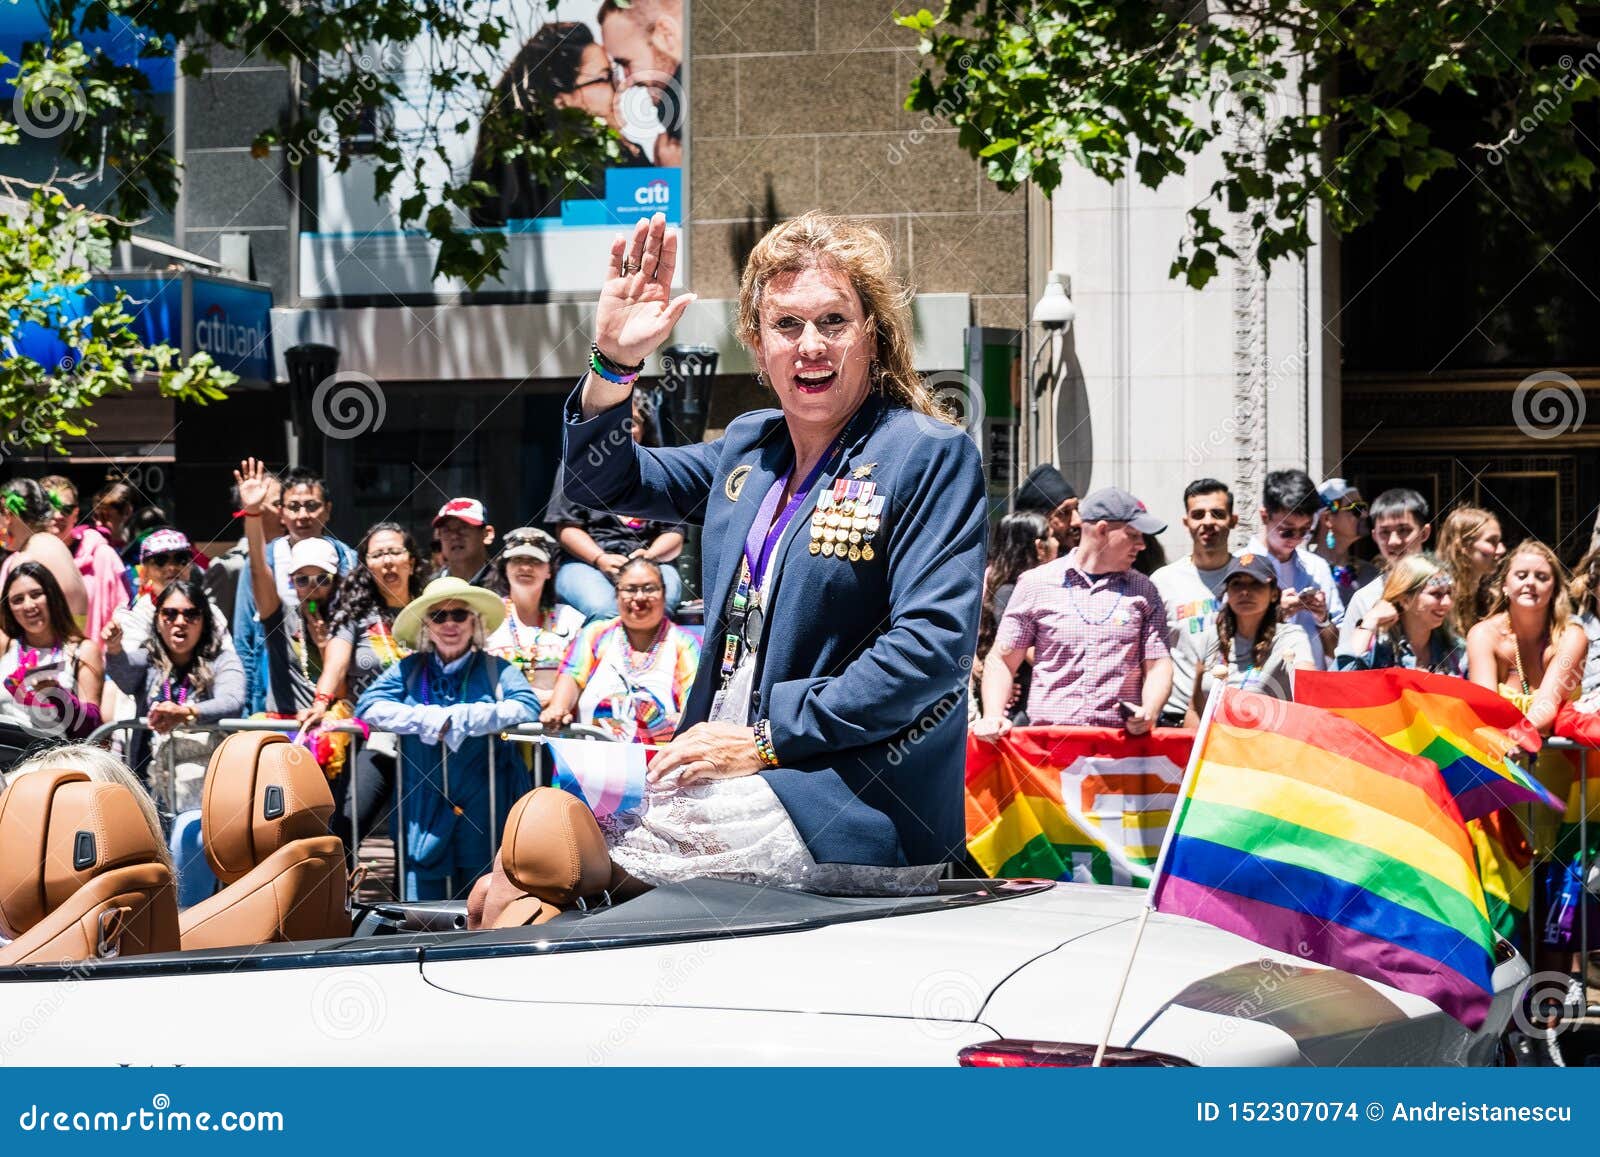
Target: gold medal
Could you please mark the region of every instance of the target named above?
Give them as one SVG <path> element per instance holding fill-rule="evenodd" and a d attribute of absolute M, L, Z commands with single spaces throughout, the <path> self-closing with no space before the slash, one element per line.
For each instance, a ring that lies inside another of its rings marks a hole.
<path fill-rule="evenodd" d="M 822 544 L 819 539 L 813 538 L 809 546 L 809 552 L 813 555 L 817 555 L 821 552 Z"/>
<path fill-rule="evenodd" d="M 834 553 L 834 545 L 831 541 L 827 541 L 822 544 L 821 550 L 823 555 L 831 557 Z"/>
<path fill-rule="evenodd" d="M 855 562 L 860 560 L 861 556 L 860 547 L 853 545 L 849 548 L 848 557 L 851 562 Z"/>
<path fill-rule="evenodd" d="M 874 558 L 875 553 L 870 543 L 860 547 L 860 555 L 863 560 L 870 561 Z"/>

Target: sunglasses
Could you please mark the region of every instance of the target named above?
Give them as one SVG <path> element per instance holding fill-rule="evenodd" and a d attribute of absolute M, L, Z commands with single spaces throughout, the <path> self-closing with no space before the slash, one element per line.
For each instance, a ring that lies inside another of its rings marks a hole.
<path fill-rule="evenodd" d="M 1370 508 L 1367 502 L 1360 500 L 1353 500 L 1339 499 L 1330 503 L 1328 509 L 1333 513 L 1352 512 L 1360 516 L 1364 516 L 1368 514 Z"/>
<path fill-rule="evenodd" d="M 160 610 L 161 620 L 170 625 L 180 622 L 197 623 L 201 620 L 202 612 L 200 608 L 175 608 L 165 607 Z"/>
<path fill-rule="evenodd" d="M 429 611 L 428 618 L 431 623 L 438 625 L 449 623 L 461 624 L 467 622 L 475 612 L 465 608 L 454 608 Z"/>
<path fill-rule="evenodd" d="M 144 559 L 145 564 L 160 568 L 178 565 L 190 561 L 191 556 L 182 552 L 173 551 L 151 554 Z"/>
<path fill-rule="evenodd" d="M 333 584 L 333 576 L 325 574 L 307 576 L 303 575 L 293 575 L 293 585 L 298 589 L 313 589 Z"/>

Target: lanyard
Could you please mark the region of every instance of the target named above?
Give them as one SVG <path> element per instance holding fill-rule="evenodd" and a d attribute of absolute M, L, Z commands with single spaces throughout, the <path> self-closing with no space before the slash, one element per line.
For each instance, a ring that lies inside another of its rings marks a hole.
<path fill-rule="evenodd" d="M 731 596 L 721 667 L 724 683 L 731 675 L 739 659 L 741 643 L 748 649 L 757 648 L 764 626 L 759 595 L 765 581 L 775 547 L 821 475 L 836 459 L 843 445 L 842 435 L 810 470 L 780 513 L 777 508 L 792 472 L 792 468 L 774 482 L 763 499 L 745 543 L 737 582 Z"/>

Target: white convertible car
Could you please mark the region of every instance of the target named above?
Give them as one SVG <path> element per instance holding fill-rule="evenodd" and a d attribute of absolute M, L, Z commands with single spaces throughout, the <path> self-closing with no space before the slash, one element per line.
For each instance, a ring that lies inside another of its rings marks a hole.
<path fill-rule="evenodd" d="M 466 932 L 461 905 L 390 905 L 364 911 L 355 936 L 341 940 L 136 956 L 83 964 L 0 968 L 0 1064 L 258 1064 L 1087 1065 L 1104 1026 L 1144 894 L 1130 889 L 1030 881 L 948 883 L 937 897 L 891 900 L 822 897 L 709 880 L 667 887 L 611 908 L 567 913 L 539 926 Z M 1525 965 L 1509 951 L 1495 974 L 1497 997 L 1488 1025 L 1471 1034 L 1424 999 L 1284 956 L 1186 918 L 1152 917 L 1114 1027 L 1109 1063 L 1127 1065 L 1452 1065 L 1493 1063 Z"/>
<path fill-rule="evenodd" d="M 222 887 L 180 913 L 159 836 L 132 788 L 65 767 L 21 775 L 0 796 L 0 921 L 16 939 L 0 948 L 0 1065 L 583 1065 L 587 1064 L 1087 1066 L 1115 1001 L 1145 896 L 1133 889 L 1036 881 L 946 881 L 935 895 L 912 898 L 832 897 L 719 880 L 690 880 L 610 904 L 611 859 L 584 804 L 552 787 L 531 791 L 512 809 L 500 850 L 507 880 L 523 893 L 485 916 L 490 928 L 468 931 L 464 903 L 384 904 L 350 910 L 343 847 L 326 826 L 334 803 L 314 758 L 280 736 L 237 734 L 219 746 L 208 772 L 203 809 L 207 857 Z M 1119 1065 L 1457 1065 L 1494 1063 L 1527 967 L 1507 948 L 1494 974 L 1495 1000 L 1487 1024 L 1471 1033 L 1425 999 L 1275 952 L 1186 917 L 1151 916 L 1111 1032 L 1108 1062 Z"/>

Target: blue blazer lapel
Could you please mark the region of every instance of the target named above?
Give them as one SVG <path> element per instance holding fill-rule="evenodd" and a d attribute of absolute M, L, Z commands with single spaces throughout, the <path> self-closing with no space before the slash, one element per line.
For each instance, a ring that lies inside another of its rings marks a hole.
<path fill-rule="evenodd" d="M 749 465 L 751 469 L 745 478 L 734 506 L 728 517 L 723 537 L 718 546 L 715 575 L 708 590 L 704 592 L 707 624 L 720 621 L 729 593 L 736 578 L 745 540 L 756 518 L 764 498 L 793 455 L 786 437 L 775 437 L 746 453 L 734 467 Z"/>

